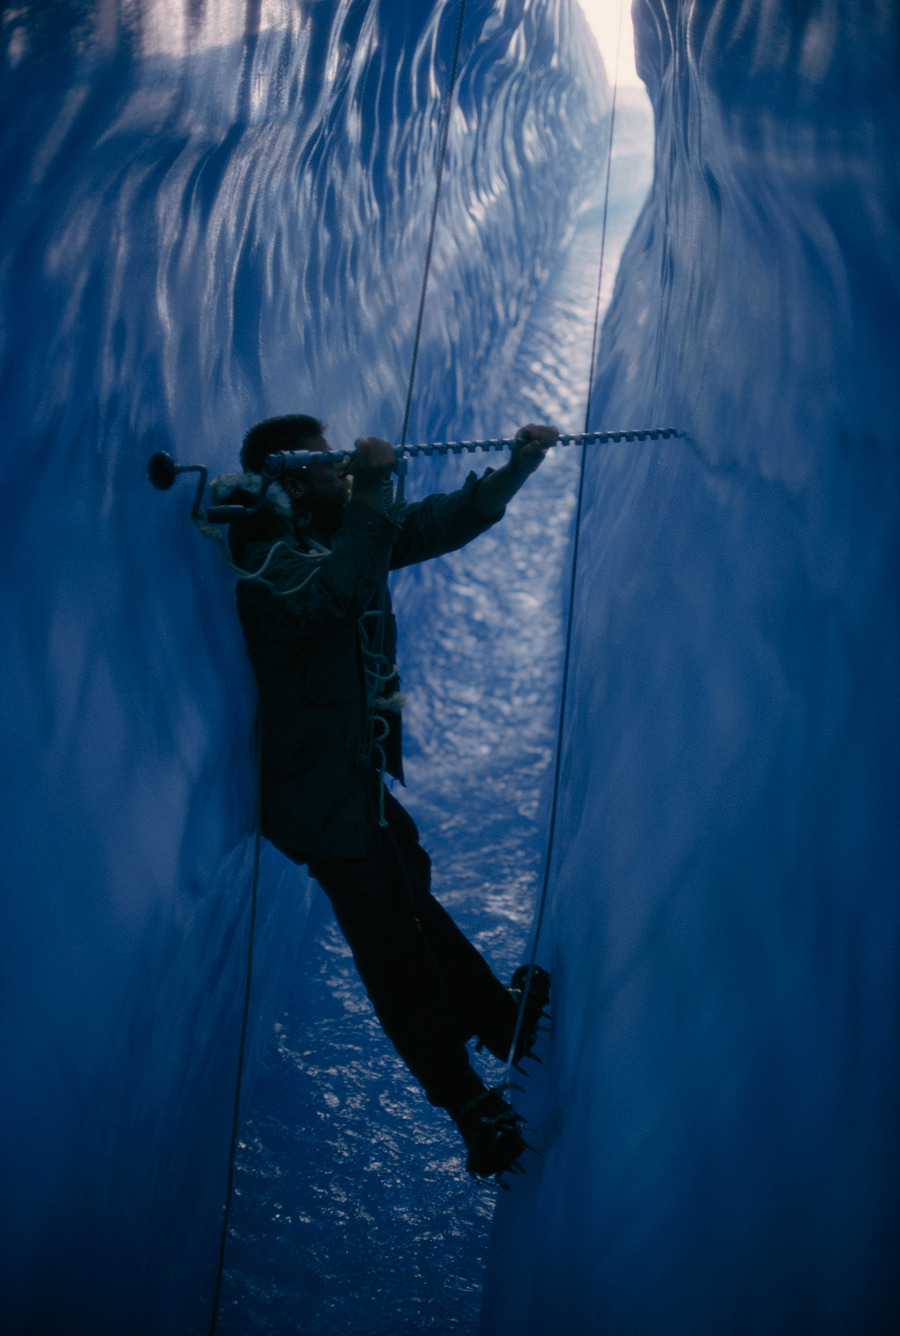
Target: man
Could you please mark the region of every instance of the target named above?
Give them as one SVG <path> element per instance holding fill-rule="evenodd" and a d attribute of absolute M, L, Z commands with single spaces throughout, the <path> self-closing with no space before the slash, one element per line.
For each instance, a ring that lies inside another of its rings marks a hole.
<path fill-rule="evenodd" d="M 396 455 L 387 440 L 360 437 L 349 461 L 316 460 L 266 487 L 261 478 L 267 455 L 284 449 L 331 453 L 318 419 L 296 415 L 262 421 L 248 432 L 240 454 L 245 473 L 215 499 L 255 501 L 256 508 L 230 526 L 233 559 L 248 575 L 238 583 L 238 609 L 258 687 L 262 758 L 262 833 L 297 864 L 305 864 L 329 897 L 379 1021 L 432 1103 L 447 1109 L 465 1139 L 469 1172 L 485 1177 L 502 1174 L 516 1163 L 524 1148 L 518 1119 L 498 1089 L 488 1089 L 470 1064 L 466 1043 L 473 1037 L 504 1061 L 512 1047 L 526 971 L 520 969 L 507 989 L 430 893 L 430 861 L 411 818 L 383 784 L 384 771 L 402 781 L 399 678 L 396 667 L 396 625 L 387 588 L 388 571 L 457 549 L 499 521 L 509 500 L 542 461 L 557 429 L 533 424 L 521 429 L 510 462 L 478 479 L 472 472 L 460 490 L 396 508 L 390 479 Z M 549 992 L 549 976 L 537 968 L 525 1001 L 515 1058 L 528 1054 Z"/>

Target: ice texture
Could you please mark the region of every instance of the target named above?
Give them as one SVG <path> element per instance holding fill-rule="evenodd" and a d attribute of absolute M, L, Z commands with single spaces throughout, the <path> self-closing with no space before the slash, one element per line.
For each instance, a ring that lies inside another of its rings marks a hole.
<path fill-rule="evenodd" d="M 635 0 L 638 66 L 655 106 L 655 185 L 624 255 L 605 331 L 594 403 L 603 421 L 672 420 L 688 435 L 684 442 L 620 447 L 589 457 L 551 910 L 556 992 L 548 1076 L 532 1111 L 544 1156 L 499 1204 L 482 1327 L 487 1336 L 715 1336 L 757 1333 L 886 1336 L 900 1325 L 898 1150 L 898 888 L 898 696 L 900 205 L 900 18 L 895 4 Z"/>
<path fill-rule="evenodd" d="M 898 520 L 898 21 L 895 3 L 635 0 L 639 58 L 657 113 L 656 182 L 621 269 L 601 348 L 594 426 L 678 425 L 685 440 L 598 450 L 589 457 L 546 951 L 555 979 L 553 1027 L 524 1101 L 542 1156 L 500 1201 L 485 1292 L 485 1336 L 721 1336 L 721 1332 L 877 1336 L 898 1327 Z M 345 0 L 23 0 L 3 13 L 0 389 L 4 425 L 3 750 L 2 1310 L 6 1329 L 98 1336 L 204 1330 L 214 1281 L 245 973 L 253 827 L 253 693 L 225 568 L 187 520 L 191 483 L 159 496 L 145 482 L 150 451 L 230 469 L 241 432 L 266 413 L 320 408 L 338 445 L 363 429 L 396 437 L 402 412 L 457 6 Z M 511 383 L 530 370 L 533 406 L 571 407 L 577 396 L 536 349 L 549 337 L 542 301 L 602 162 L 610 92 L 581 22 L 568 0 L 470 0 L 411 434 L 420 439 L 513 431 Z M 428 685 L 410 704 L 411 774 L 446 841 L 445 890 L 483 875 L 482 846 L 458 842 L 464 806 L 447 775 L 468 773 L 485 818 L 470 829 L 516 842 L 515 810 L 528 835 L 505 864 L 533 891 L 560 643 L 523 575 L 532 527 L 550 520 L 527 492 L 517 544 L 471 548 L 451 579 L 433 567 L 403 576 L 397 605 L 416 622 L 408 675 Z M 264 850 L 245 1097 L 291 978 L 308 908 L 302 878 Z M 556 528 L 546 543 L 559 563 L 572 502 L 562 452 L 545 466 Z M 486 690 L 468 674 L 486 638 L 501 647 L 517 615 L 524 629 Z M 518 739 L 528 763 L 518 791 L 511 759 Z M 371 1329 L 397 1332 L 374 1296 Z M 543 657 L 543 676 L 521 659 L 523 641 Z M 545 592 L 558 625 L 562 592 L 551 580 Z M 465 923 L 491 945 L 489 922 Z"/>
<path fill-rule="evenodd" d="M 233 577 L 188 519 L 193 480 L 160 495 L 146 481 L 147 456 L 163 447 L 181 463 L 233 470 L 242 432 L 269 413 L 321 411 L 338 447 L 362 431 L 399 436 L 458 8 L 455 3 L 103 0 L 48 4 L 26 0 L 3 13 L 0 101 L 0 377 L 4 447 L 0 463 L 7 521 L 2 588 L 3 1069 L 0 1281 L 4 1330 L 122 1335 L 206 1330 L 218 1251 L 247 955 L 253 844 L 253 685 L 233 607 Z M 410 439 L 509 433 L 519 425 L 501 400 L 537 299 L 598 176 L 610 95 L 582 17 L 567 1 L 469 0 L 411 426 Z M 263 849 L 245 1097 L 293 971 L 309 901 L 302 876 L 269 848 Z"/>

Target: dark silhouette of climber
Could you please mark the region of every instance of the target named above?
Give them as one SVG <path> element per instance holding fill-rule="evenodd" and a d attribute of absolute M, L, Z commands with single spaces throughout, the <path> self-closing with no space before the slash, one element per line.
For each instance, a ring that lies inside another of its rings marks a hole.
<path fill-rule="evenodd" d="M 216 501 L 243 501 L 257 509 L 230 525 L 233 559 L 251 578 L 238 580 L 237 605 L 258 688 L 262 765 L 262 833 L 297 864 L 305 864 L 328 896 L 382 1027 L 432 1102 L 447 1109 L 465 1139 L 469 1171 L 487 1177 L 511 1169 L 524 1149 L 519 1120 L 499 1089 L 487 1088 L 470 1063 L 466 1042 L 474 1037 L 502 1061 L 510 1054 L 526 972 L 523 966 L 505 987 L 430 892 L 430 861 L 411 817 L 383 785 L 384 772 L 402 780 L 399 678 L 396 667 L 396 627 L 387 586 L 388 571 L 458 549 L 499 521 L 509 500 L 540 464 L 558 433 L 552 426 L 522 427 L 509 463 L 478 478 L 472 472 L 459 490 L 397 507 L 393 495 L 394 448 L 381 438 L 359 438 L 349 461 L 315 461 L 264 487 L 261 476 L 267 455 L 282 450 L 331 451 L 319 421 L 304 414 L 259 422 L 246 435 L 240 455 L 245 474 L 218 480 Z M 549 976 L 537 967 L 525 1002 L 515 1058 L 528 1054 L 549 995 Z"/>

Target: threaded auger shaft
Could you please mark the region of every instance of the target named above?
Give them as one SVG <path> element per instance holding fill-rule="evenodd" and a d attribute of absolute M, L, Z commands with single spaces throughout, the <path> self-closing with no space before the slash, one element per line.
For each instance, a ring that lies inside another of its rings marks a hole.
<path fill-rule="evenodd" d="M 522 442 L 518 437 L 454 442 L 436 442 L 396 447 L 398 458 L 410 458 L 420 455 L 433 455 L 458 454 L 469 452 L 511 449 Z M 572 434 L 561 434 L 551 445 L 560 445 L 642 441 L 678 438 L 682 435 L 674 427 L 646 429 L 629 429 Z"/>
<path fill-rule="evenodd" d="M 522 438 L 513 437 L 453 442 L 434 442 L 422 444 L 400 445 L 394 447 L 396 460 L 394 470 L 402 477 L 405 470 L 405 460 L 419 456 L 458 454 L 468 452 L 512 449 L 523 442 Z M 561 435 L 549 445 L 558 445 L 654 441 L 673 438 L 682 439 L 685 434 L 671 427 L 658 428 L 640 428 Z M 271 479 L 280 478 L 287 470 L 305 467 L 317 461 L 334 465 L 352 459 L 352 451 L 318 452 L 300 450 L 276 452 L 266 457 L 263 474 Z"/>

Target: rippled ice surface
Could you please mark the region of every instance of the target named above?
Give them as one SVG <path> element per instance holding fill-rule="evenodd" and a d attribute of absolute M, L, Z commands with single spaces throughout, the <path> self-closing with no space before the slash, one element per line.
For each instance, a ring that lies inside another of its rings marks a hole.
<path fill-rule="evenodd" d="M 292 994 L 265 1058 L 241 1146 L 219 1331 L 371 1336 L 475 1331 L 494 1191 L 468 1179 L 457 1134 L 445 1113 L 430 1106 L 380 1031 L 324 896 L 317 890 Z M 562 652 L 562 625 L 578 464 L 577 451 L 558 448 L 511 506 L 503 524 L 462 552 L 395 577 L 406 709 L 408 789 L 395 791 L 415 816 L 434 863 L 434 890 L 503 978 L 508 976 L 525 952 L 541 876 Z M 509 420 L 484 426 L 490 433 L 547 418 L 572 431 L 582 427 L 600 244 L 599 211 L 586 212 L 532 319 L 509 384 Z M 608 301 L 619 254 L 650 177 L 649 111 L 639 101 L 619 121 L 603 288 Z M 447 460 L 439 486 L 451 487 L 470 465 Z M 410 496 L 437 485 L 421 468 L 410 477 Z M 500 1079 L 501 1066 L 480 1054 L 475 1060 L 489 1079 Z"/>
<path fill-rule="evenodd" d="M 0 23 L 0 385 L 8 507 L 0 625 L 7 690 L 0 699 L 4 793 L 3 955 L 0 1258 L 4 1328 L 97 1336 L 206 1330 L 218 1249 L 243 991 L 253 823 L 253 683 L 234 610 L 233 579 L 189 522 L 189 481 L 160 496 L 147 485 L 146 460 L 157 448 L 216 472 L 234 468 L 236 442 L 254 420 L 303 406 L 321 409 L 337 444 L 364 428 L 391 436 L 401 422 L 458 0 L 399 5 L 392 0 L 19 0 Z M 602 162 L 609 87 L 572 0 L 509 4 L 468 3 L 411 428 L 412 439 L 505 432 L 535 414 L 518 386 L 540 387 L 541 413 L 564 416 L 568 406 L 539 335 L 520 358 L 523 328 Z M 507 712 L 497 726 L 500 772 L 511 773 L 519 734 L 524 807 L 533 812 L 548 725 L 533 702 L 553 676 L 553 627 L 542 627 L 539 671 L 502 641 L 507 619 L 536 607 L 518 569 L 534 543 L 523 533 L 521 550 L 482 543 L 476 580 L 465 563 L 397 584 L 409 627 L 423 606 L 444 609 L 427 643 L 406 643 L 403 666 L 412 699 L 413 791 L 446 885 L 459 895 L 476 884 L 484 845 L 498 845 L 491 885 L 534 884 L 534 854 L 492 839 L 503 810 L 516 811 L 501 779 L 478 781 L 485 740 L 473 711 Z M 248 1071 L 256 1068 L 298 949 L 308 898 L 294 871 L 267 849 L 261 882 Z M 313 1145 L 334 1206 L 336 1133 L 350 1097 L 335 1077 L 336 1114 L 325 1104 L 326 1080 L 288 1065 L 296 1083 L 282 1099 L 258 1105 Z M 292 1232 L 280 1272 L 233 1264 L 249 1286 L 291 1294 L 290 1330 L 316 1310 L 312 1294 L 293 1296 L 302 1259 L 326 1276 L 334 1250 L 313 1254 Z M 466 797 L 491 803 L 493 825 L 449 853 L 440 828 Z M 259 1239 L 268 1264 L 289 1203 L 271 1193 L 237 1232 Z M 308 1198 L 310 1175 L 276 1138 L 265 1150 Z M 403 1223 L 406 1241 L 425 1236 L 419 1226 L 351 1194 L 354 1216 Z M 371 1090 L 406 1112 L 417 1103 L 380 1072 Z M 292 1022 L 327 1016 L 332 992 L 292 1008 Z M 239 1322 L 269 1324 L 266 1308 L 241 1297 Z M 313 1233 L 346 1232 L 346 1220 L 317 1210 Z M 338 996 L 336 1004 L 358 1049 L 369 1044 Z M 313 1070 L 341 1067 L 328 1050 L 305 1060 Z M 288 1026 L 283 1042 L 301 1055 L 313 1046 Z M 370 1140 L 381 1121 L 359 1117 L 351 1128 Z M 500 968 L 519 954 L 495 932 Z M 529 720 L 520 726 L 506 699 L 520 696 Z M 420 1183 L 412 1168 L 377 1183 Z M 305 1125 L 296 1114 L 305 1090 L 313 1102 Z M 371 1278 L 356 1319 L 371 1315 Z M 496 596 L 479 571 L 493 562 Z M 540 483 L 549 494 L 562 459 Z M 373 1278 L 375 1262 L 349 1264 Z"/>

